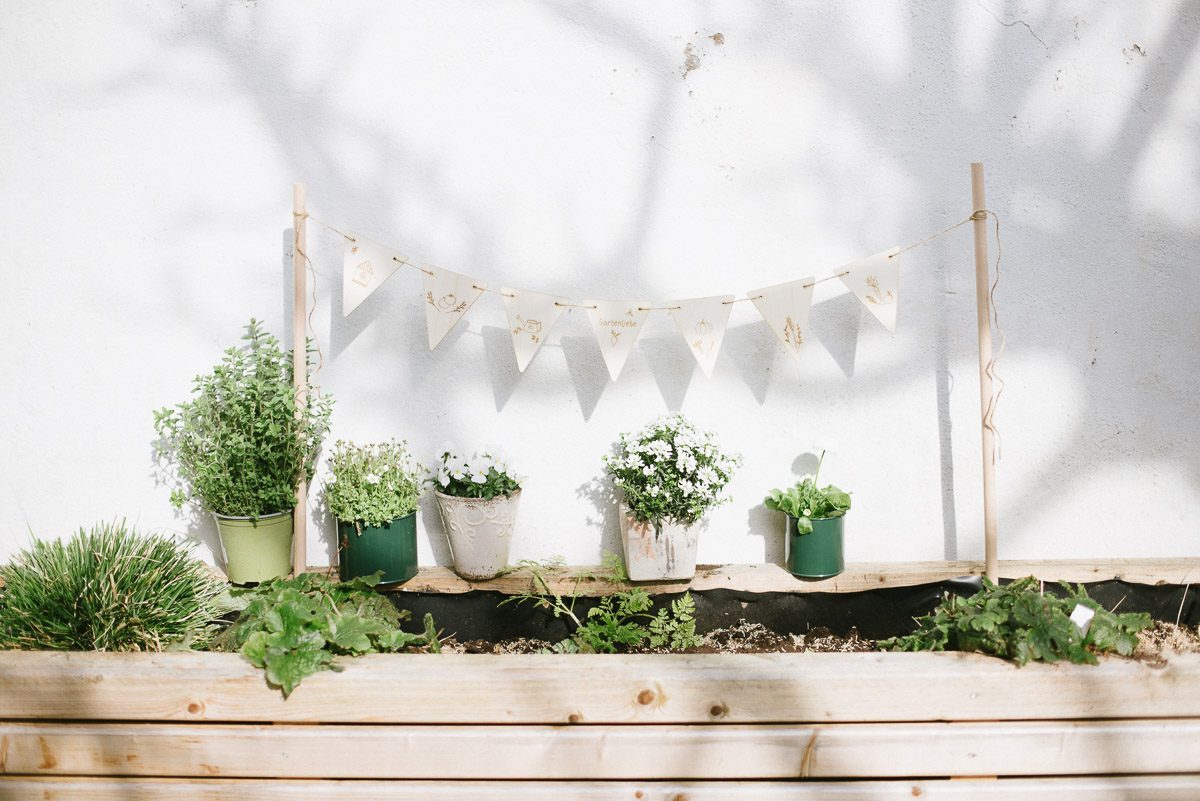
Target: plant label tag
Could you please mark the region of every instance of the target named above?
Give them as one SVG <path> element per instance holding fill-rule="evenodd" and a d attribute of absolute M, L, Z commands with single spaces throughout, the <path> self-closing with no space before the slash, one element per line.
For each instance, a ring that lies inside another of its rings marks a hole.
<path fill-rule="evenodd" d="M 1091 621 L 1095 615 L 1095 611 L 1091 608 L 1081 604 L 1077 604 L 1070 616 L 1071 621 L 1075 624 L 1082 637 L 1086 637 Z"/>

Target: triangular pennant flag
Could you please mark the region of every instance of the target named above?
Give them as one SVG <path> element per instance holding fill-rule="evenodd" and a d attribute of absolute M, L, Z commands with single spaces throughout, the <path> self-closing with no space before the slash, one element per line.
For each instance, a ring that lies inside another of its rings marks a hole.
<path fill-rule="evenodd" d="M 724 336 L 731 310 L 732 295 L 670 301 L 665 304 L 699 365 L 706 376 L 710 376 Z"/>
<path fill-rule="evenodd" d="M 617 379 L 645 320 L 648 312 L 648 303 L 644 301 L 622 301 L 588 300 L 582 303 L 588 307 L 588 316 L 596 331 L 597 339 L 612 380 Z"/>
<path fill-rule="evenodd" d="M 894 248 L 845 266 L 838 271 L 843 282 L 891 333 L 895 332 L 897 308 L 899 268 L 898 259 L 899 248 Z"/>
<path fill-rule="evenodd" d="M 808 277 L 797 280 L 750 291 L 748 296 L 763 317 L 792 355 L 798 359 L 808 331 L 808 322 L 815 279 Z"/>
<path fill-rule="evenodd" d="M 427 265 L 423 269 L 423 278 L 429 347 L 432 351 L 486 289 L 486 285 L 468 276 Z"/>
<path fill-rule="evenodd" d="M 346 238 L 343 260 L 343 317 L 347 316 L 356 308 L 405 262 L 409 259 L 400 253 L 370 240 L 357 236 Z"/>
<path fill-rule="evenodd" d="M 508 318 L 518 369 L 523 372 L 545 340 L 550 330 L 557 321 L 567 303 L 567 299 L 541 293 L 503 287 L 501 291 Z"/>

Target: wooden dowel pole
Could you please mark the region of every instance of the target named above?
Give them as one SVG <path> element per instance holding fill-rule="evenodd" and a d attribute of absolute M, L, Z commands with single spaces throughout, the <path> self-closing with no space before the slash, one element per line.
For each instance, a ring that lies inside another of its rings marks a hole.
<path fill-rule="evenodd" d="M 307 344 L 306 329 L 307 301 L 306 272 L 303 254 L 307 252 L 306 235 L 306 186 L 300 182 L 293 185 L 293 290 L 292 328 L 293 332 L 293 380 L 297 390 L 297 409 L 302 410 L 307 400 Z M 302 573 L 306 568 L 307 481 L 302 478 L 297 490 L 297 504 L 294 517 L 293 556 L 293 570 L 296 575 Z"/>
<path fill-rule="evenodd" d="M 988 425 L 987 416 L 993 400 L 992 380 L 987 371 L 992 358 L 991 322 L 989 292 L 989 267 L 987 247 L 987 215 L 977 213 L 986 209 L 983 164 L 971 163 L 972 198 L 978 335 L 981 415 L 984 517 L 985 551 L 985 574 L 994 583 L 998 577 L 998 559 L 997 550 L 998 524 L 994 454 L 994 433 Z"/>

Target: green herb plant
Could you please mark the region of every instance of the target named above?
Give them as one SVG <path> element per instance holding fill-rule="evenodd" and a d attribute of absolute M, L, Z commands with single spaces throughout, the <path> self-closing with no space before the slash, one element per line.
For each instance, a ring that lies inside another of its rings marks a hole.
<path fill-rule="evenodd" d="M 178 509 L 192 496 L 210 511 L 229 516 L 257 517 L 293 509 L 296 504 L 296 489 L 301 480 L 312 478 L 316 457 L 329 424 L 332 400 L 309 385 L 304 405 L 298 415 L 292 371 L 293 354 L 282 350 L 277 339 L 264 331 L 258 321 L 251 319 L 247 326 L 244 347 L 228 349 L 212 373 L 195 377 L 192 399 L 173 408 L 161 408 L 153 414 L 158 440 L 155 446 L 161 458 L 175 463 L 179 486 L 171 493 L 171 501 Z"/>
<path fill-rule="evenodd" d="M 235 589 L 232 593 L 246 604 L 234 624 L 217 638 L 215 650 L 238 651 L 257 667 L 265 669 L 268 685 L 279 688 L 286 699 L 304 678 L 324 670 L 339 670 L 335 657 L 419 649 L 436 652 L 441 648 L 432 616 L 425 614 L 423 633 L 409 633 L 399 629 L 400 622 L 411 617 L 407 611 L 397 610 L 388 600 L 373 590 L 381 574 L 339 583 L 319 573 L 305 573 L 290 579 L 276 579 L 250 589 Z"/>
<path fill-rule="evenodd" d="M 1014 660 L 1019 666 L 1034 661 L 1054 662 L 1064 659 L 1077 664 L 1096 664 L 1096 653 L 1115 653 L 1130 656 L 1137 646 L 1137 632 L 1152 626 L 1150 615 L 1143 613 L 1115 613 L 1107 611 L 1089 597 L 1084 587 L 1061 583 L 1065 597 L 1042 592 L 1037 578 L 1027 577 L 1001 587 L 985 579 L 982 590 L 968 598 L 947 594 L 931 614 L 916 619 L 919 628 L 912 634 L 881 641 L 880 649 L 897 651 L 936 651 L 951 650 L 980 652 Z M 1084 635 L 1070 618 L 1077 604 L 1090 608 L 1095 613 Z"/>
<path fill-rule="evenodd" d="M 508 497 L 520 490 L 524 479 L 515 473 L 504 454 L 494 448 L 487 448 L 475 452 L 468 457 L 460 454 L 452 443 L 445 443 L 439 450 L 436 473 L 432 480 L 437 490 L 449 496 L 490 500 L 497 497 Z"/>
<path fill-rule="evenodd" d="M 531 577 L 531 591 L 507 598 L 499 605 L 531 603 L 536 607 L 550 611 L 555 618 L 565 618 L 575 625 L 575 631 L 571 636 L 555 645 L 553 651 L 559 653 L 611 653 L 645 644 L 653 648 L 680 650 L 699 645 L 701 639 L 696 635 L 695 604 L 689 592 L 671 602 L 669 609 L 663 608 L 652 614 L 653 601 L 644 589 L 636 588 L 604 595 L 598 604 L 581 617 L 576 611 L 579 586 L 584 581 L 598 578 L 594 573 L 582 572 L 574 575 L 571 591 L 565 595 L 550 590 L 547 572 L 561 566 L 524 560 L 519 566 L 529 569 Z M 620 558 L 606 553 L 603 562 L 609 573 L 604 578 L 612 584 L 621 585 L 628 579 Z"/>
<path fill-rule="evenodd" d="M 405 442 L 394 441 L 360 446 L 338 440 L 329 461 L 331 475 L 325 483 L 324 493 L 327 507 L 338 520 L 371 526 L 382 526 L 416 511 L 422 486 L 421 467 L 413 460 Z"/>
<path fill-rule="evenodd" d="M 844 516 L 851 506 L 850 494 L 833 485 L 818 487 L 817 483 L 825 452 L 821 452 L 815 476 L 805 476 L 795 485 L 785 490 L 772 490 L 763 503 L 769 509 L 782 512 L 797 519 L 797 533 L 801 535 L 809 534 L 813 531 L 812 520 L 834 518 Z"/>
<path fill-rule="evenodd" d="M 614 453 L 604 457 L 605 466 L 631 515 L 638 521 L 659 525 L 667 521 L 689 526 L 701 519 L 708 510 L 729 500 L 721 495 L 741 461 L 740 455 L 724 453 L 716 443 L 715 435 L 702 431 L 680 414 L 662 416 L 637 432 L 621 434 Z"/>
<path fill-rule="evenodd" d="M 0 648 L 101 651 L 156 651 L 205 645 L 216 630 L 216 620 L 229 609 L 225 583 L 200 561 L 191 556 L 188 548 L 161 534 L 142 534 L 120 522 L 99 523 L 67 540 L 37 540 L 0 569 Z"/>

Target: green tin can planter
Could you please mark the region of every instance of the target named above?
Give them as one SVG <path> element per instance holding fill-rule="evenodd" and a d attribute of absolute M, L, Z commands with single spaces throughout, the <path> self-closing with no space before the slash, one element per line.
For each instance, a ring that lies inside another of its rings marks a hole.
<path fill-rule="evenodd" d="M 803 535 L 797 533 L 797 518 L 788 514 L 786 536 L 787 546 L 786 569 L 793 574 L 804 579 L 824 579 L 834 577 L 844 571 L 843 538 L 845 515 L 832 518 L 811 519 L 813 532 Z"/>
<path fill-rule="evenodd" d="M 232 584 L 243 584 L 261 582 L 288 575 L 292 568 L 293 511 L 261 516 L 254 520 L 247 517 L 231 517 L 214 513 L 225 558 L 227 577 Z"/>
<path fill-rule="evenodd" d="M 381 584 L 398 584 L 412 579 L 418 572 L 417 555 L 416 512 L 394 520 L 384 526 L 370 526 L 339 520 L 337 524 L 339 561 L 339 576 L 344 581 L 382 571 Z"/>

